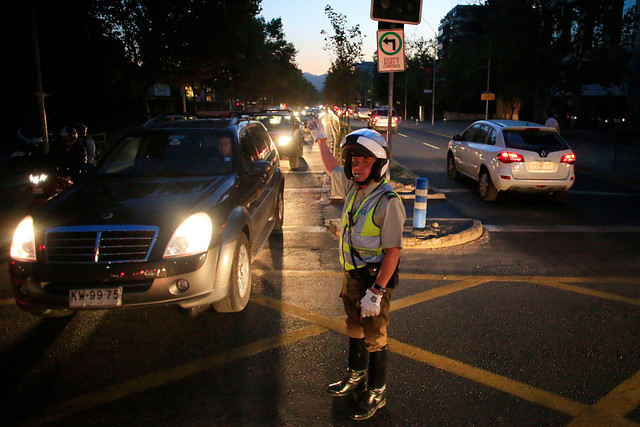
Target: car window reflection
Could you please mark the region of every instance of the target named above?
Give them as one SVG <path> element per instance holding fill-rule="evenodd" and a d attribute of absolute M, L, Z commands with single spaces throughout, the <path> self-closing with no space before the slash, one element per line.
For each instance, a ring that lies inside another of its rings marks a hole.
<path fill-rule="evenodd" d="M 175 176 L 216 175 L 227 174 L 233 171 L 234 145 L 234 138 L 233 134 L 190 131 L 172 132 L 147 132 L 129 137 L 120 141 L 115 148 L 105 160 L 97 172 L 100 176 L 114 174 L 138 176 Z"/>

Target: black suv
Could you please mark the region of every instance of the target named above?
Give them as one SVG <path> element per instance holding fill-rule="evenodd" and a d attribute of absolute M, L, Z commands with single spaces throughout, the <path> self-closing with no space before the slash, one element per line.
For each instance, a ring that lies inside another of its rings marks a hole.
<path fill-rule="evenodd" d="M 19 225 L 12 241 L 10 271 L 15 300 L 20 308 L 42 315 L 61 315 L 84 309 L 108 309 L 174 302 L 185 309 L 210 303 L 220 312 L 240 311 L 248 304 L 251 286 L 251 263 L 272 232 L 281 232 L 284 209 L 283 197 L 284 181 L 276 148 L 263 125 L 259 122 L 244 118 L 200 119 L 185 117 L 150 122 L 123 137 L 109 152 L 93 174 L 72 188 L 52 198 L 29 213 Z"/>
<path fill-rule="evenodd" d="M 279 153 L 282 157 L 289 159 L 291 169 L 298 169 L 300 159 L 303 155 L 304 134 L 302 125 L 291 110 L 283 109 L 273 109 L 259 112 L 254 114 L 254 118 L 259 121 L 265 126 L 276 145 Z"/>

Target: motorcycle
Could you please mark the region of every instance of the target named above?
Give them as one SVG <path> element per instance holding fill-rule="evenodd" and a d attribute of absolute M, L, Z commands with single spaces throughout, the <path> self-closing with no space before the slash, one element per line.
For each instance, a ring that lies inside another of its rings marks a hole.
<path fill-rule="evenodd" d="M 31 172 L 29 176 L 29 182 L 32 198 L 29 207 L 33 207 L 38 205 L 50 198 L 73 186 L 74 182 L 73 174 L 66 170 L 57 170 L 38 169 Z"/>

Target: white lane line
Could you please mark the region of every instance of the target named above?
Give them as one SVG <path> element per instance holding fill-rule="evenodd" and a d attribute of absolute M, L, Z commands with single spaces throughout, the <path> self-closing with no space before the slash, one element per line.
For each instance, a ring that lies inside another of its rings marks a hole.
<path fill-rule="evenodd" d="M 398 133 L 398 135 L 403 137 L 408 138 L 408 136 L 404 134 L 400 133 Z"/>
<path fill-rule="evenodd" d="M 518 232 L 541 233 L 636 233 L 640 232 L 640 226 L 612 226 L 608 225 L 598 226 L 584 226 L 562 225 L 497 225 L 483 224 L 483 228 L 490 232 Z"/>
<path fill-rule="evenodd" d="M 431 148 L 433 148 L 439 150 L 440 150 L 440 147 L 435 146 L 427 143 L 425 142 L 422 143 L 422 144 Z"/>

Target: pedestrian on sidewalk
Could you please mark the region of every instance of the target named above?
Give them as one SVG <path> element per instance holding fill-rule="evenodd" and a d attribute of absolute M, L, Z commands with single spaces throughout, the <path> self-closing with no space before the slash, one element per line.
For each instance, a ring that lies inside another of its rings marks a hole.
<path fill-rule="evenodd" d="M 545 122 L 545 126 L 554 128 L 559 134 L 560 131 L 559 123 L 556 117 L 556 116 L 555 112 L 551 112 L 549 116 Z"/>
<path fill-rule="evenodd" d="M 307 123 L 310 133 L 318 144 L 324 168 L 331 178 L 336 194 L 344 198 L 345 202 L 342 213 L 343 223 L 339 249 L 340 259 L 345 271 L 340 295 L 347 316 L 346 324 L 349 341 L 347 373 L 341 381 L 329 385 L 328 393 L 336 398 L 356 393 L 356 406 L 350 418 L 356 420 L 367 420 L 386 404 L 386 381 L 388 342 L 387 334 L 391 297 L 394 289 L 398 284 L 398 269 L 402 243 L 402 233 L 406 215 L 400 198 L 385 177 L 389 164 L 388 142 L 377 132 L 367 129 L 356 130 L 345 137 L 341 143 L 344 169 L 329 149 L 322 121 L 312 116 Z"/>

